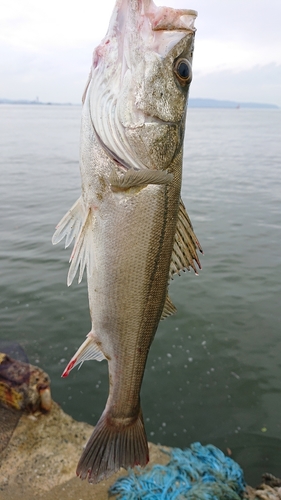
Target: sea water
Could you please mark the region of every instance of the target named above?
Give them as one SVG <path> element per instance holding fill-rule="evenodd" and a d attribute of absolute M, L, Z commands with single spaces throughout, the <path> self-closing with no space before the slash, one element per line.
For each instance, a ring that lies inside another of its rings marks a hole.
<path fill-rule="evenodd" d="M 254 484 L 259 482 L 261 473 L 267 471 L 280 476 L 281 458 L 281 250 L 281 110 L 213 109 L 189 109 L 187 119 L 184 160 L 182 197 L 204 251 L 201 261 L 203 268 L 198 277 L 192 272 L 176 277 L 171 284 L 171 297 L 178 310 L 178 314 L 160 323 L 147 363 L 141 395 L 145 423 L 149 440 L 169 446 L 187 447 L 191 442 L 212 443 L 231 455 L 244 469 L 247 482 Z M 79 155 L 80 106 L 32 106 L 0 105 L 0 205 L 1 327 L 0 340 L 20 343 L 30 362 L 44 368 L 51 377 L 53 398 L 76 419 L 95 424 L 103 410 L 108 393 L 107 362 L 85 362 L 79 371 L 74 369 L 66 380 L 61 378 L 62 371 L 91 328 L 85 281 L 67 288 L 66 279 L 70 249 L 64 250 L 63 244 L 53 247 L 50 242 L 56 224 L 80 195 Z"/>

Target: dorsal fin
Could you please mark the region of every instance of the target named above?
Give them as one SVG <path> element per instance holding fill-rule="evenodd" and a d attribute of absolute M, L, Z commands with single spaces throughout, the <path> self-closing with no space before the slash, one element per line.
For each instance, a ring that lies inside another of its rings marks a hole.
<path fill-rule="evenodd" d="M 197 251 L 198 250 L 203 254 L 201 246 L 193 230 L 191 222 L 181 199 L 180 200 L 178 218 L 178 220 L 176 228 L 175 239 L 172 255 L 170 269 L 170 278 L 172 278 L 174 274 L 178 273 L 182 270 L 193 268 L 195 274 L 198 274 L 195 263 L 201 270 L 201 266 Z"/>
<path fill-rule="evenodd" d="M 161 317 L 161 321 L 162 320 L 173 314 L 175 314 L 177 311 L 176 307 L 175 307 L 167 293 L 166 299 L 162 313 Z"/>

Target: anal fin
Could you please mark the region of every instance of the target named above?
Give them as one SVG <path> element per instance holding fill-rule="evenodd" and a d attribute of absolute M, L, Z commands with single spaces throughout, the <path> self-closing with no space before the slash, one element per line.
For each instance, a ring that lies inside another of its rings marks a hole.
<path fill-rule="evenodd" d="M 94 334 L 91 331 L 87 336 L 86 340 L 84 341 L 75 354 L 71 359 L 64 371 L 61 377 L 67 377 L 72 369 L 77 365 L 81 365 L 85 361 L 95 359 L 93 360 L 101 361 L 104 359 L 106 359 L 100 348 L 97 344 Z"/>
<path fill-rule="evenodd" d="M 197 253 L 197 249 L 203 254 L 201 246 L 193 230 L 192 224 L 187 213 L 182 200 L 180 200 L 178 218 L 176 229 L 175 238 L 170 268 L 170 278 L 172 278 L 174 274 L 178 273 L 182 270 L 193 268 L 195 274 L 198 274 L 196 264 L 200 270 L 201 268 L 201 264 Z"/>

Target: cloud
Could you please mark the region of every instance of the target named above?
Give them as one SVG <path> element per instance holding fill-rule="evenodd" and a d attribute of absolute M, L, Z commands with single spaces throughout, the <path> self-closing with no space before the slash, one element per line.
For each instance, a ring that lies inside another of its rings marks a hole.
<path fill-rule="evenodd" d="M 97 7 L 85 0 L 70 4 L 68 0 L 50 0 L 46 3 L 35 0 L 5 0 L 1 8 L 0 35 L 1 56 L 0 61 L 0 97 L 33 99 L 38 95 L 43 101 L 56 101 L 79 102 L 89 71 L 93 49 L 105 34 L 115 0 L 105 0 Z M 200 11 L 196 24 L 197 28 L 194 63 L 194 80 L 191 90 L 192 96 L 241 100 L 256 100 L 260 102 L 272 102 L 281 106 L 281 99 L 279 90 L 281 57 L 281 32 L 280 28 L 281 8 L 281 0 L 256 0 L 250 3 L 243 0 L 185 0 L 155 0 L 159 4 L 166 4 L 173 7 L 192 8 Z"/>
<path fill-rule="evenodd" d="M 19 48 L 24 47 L 34 50 L 43 50 L 48 47 L 65 48 L 69 46 L 73 47 L 95 39 L 100 39 L 105 35 L 109 20 L 114 4 L 114 0 L 105 0 L 97 7 L 94 3 L 90 4 L 88 0 L 81 0 L 78 2 L 70 2 L 67 0 L 48 0 L 48 2 L 38 2 L 38 0 L 14 0 L 11 2 L 4 0 L 4 5 L 1 4 L 0 33 L 0 42 L 9 42 L 11 45 Z"/>
<path fill-rule="evenodd" d="M 81 47 L 57 49 L 53 47 L 39 51 L 28 51 L 24 48 L 19 49 L 14 47 L 7 46 L 3 52 L 6 56 L 0 60 L 0 71 L 1 75 L 0 84 L 0 97 L 11 99 L 34 99 L 38 96 L 41 101 L 46 102 L 65 102 L 80 103 L 82 95 L 90 69 L 92 54 L 92 46 L 86 45 Z"/>

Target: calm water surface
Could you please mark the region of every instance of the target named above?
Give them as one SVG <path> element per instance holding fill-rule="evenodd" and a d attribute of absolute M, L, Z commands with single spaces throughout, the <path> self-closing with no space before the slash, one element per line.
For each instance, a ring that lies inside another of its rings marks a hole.
<path fill-rule="evenodd" d="M 268 471 L 280 476 L 281 460 L 281 323 L 280 319 L 281 301 L 281 213 L 281 110 L 213 110 L 189 109 L 187 121 L 183 182 L 183 198 L 205 254 L 202 258 L 203 269 L 198 278 L 191 272 L 175 278 L 171 286 L 171 296 L 178 309 L 178 314 L 161 323 L 149 355 L 142 391 L 142 405 L 149 440 L 167 445 L 184 447 L 197 440 L 203 444 L 212 443 L 225 451 L 230 448 L 234 459 L 244 468 L 247 482 L 258 483 L 262 472 Z M 76 419 L 95 424 L 104 408 L 108 388 L 106 363 L 86 362 L 79 371 L 74 370 L 67 379 L 60 379 L 63 369 L 90 329 L 86 282 L 66 288 L 66 279 L 70 250 L 63 250 L 63 244 L 52 248 L 51 239 L 55 225 L 78 197 L 80 192 L 79 151 L 80 108 L 52 106 L 2 106 L 0 110 L 1 180 L 0 186 L 1 228 L 0 262 L 1 270 L 1 340 L 17 342 L 23 346 L 30 362 L 41 366 L 51 375 L 53 398 Z"/>

